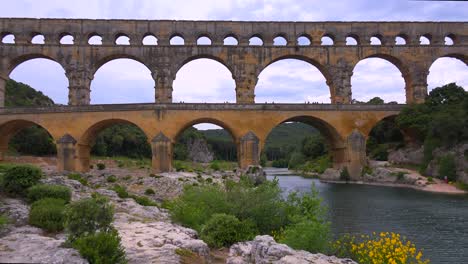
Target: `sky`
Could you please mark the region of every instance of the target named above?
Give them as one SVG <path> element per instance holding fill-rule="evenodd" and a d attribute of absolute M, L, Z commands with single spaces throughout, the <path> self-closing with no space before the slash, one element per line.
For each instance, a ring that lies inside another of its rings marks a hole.
<path fill-rule="evenodd" d="M 387 0 L 318 1 L 310 0 L 235 0 L 231 1 L 211 0 L 184 1 L 180 0 L 87 0 L 73 1 L 51 0 L 17 0 L 13 1 L 1 0 L 0 17 L 120 19 L 158 19 L 203 20 L 306 21 L 468 21 L 468 2 L 454 2 Z M 256 88 L 256 102 L 261 103 L 268 102 L 301 103 L 306 101 L 330 103 L 330 93 L 324 78 L 317 68 L 305 62 L 293 60 L 282 60 L 271 65 L 261 72 Z M 154 102 L 154 84 L 149 71 L 145 66 L 129 59 L 121 59 L 112 61 L 102 66 L 97 72 L 91 85 L 91 104 Z M 180 69 L 173 84 L 173 97 L 175 102 L 235 102 L 235 85 L 229 70 L 219 63 L 209 59 L 200 59 L 188 63 Z M 365 101 L 377 96 L 389 101 L 405 102 L 404 82 L 398 69 L 390 63 L 381 59 L 366 59 L 357 64 L 351 81 L 354 100 Z M 68 82 L 60 65 L 54 62 L 41 59 L 35 59 L 19 65 L 9 76 L 14 79 L 30 85 L 52 98 L 55 102 L 66 104 L 68 99 Z M 468 89 L 468 67 L 459 60 L 447 58 L 441 58 L 432 65 L 428 79 L 429 89 L 451 82 L 455 82 Z"/>

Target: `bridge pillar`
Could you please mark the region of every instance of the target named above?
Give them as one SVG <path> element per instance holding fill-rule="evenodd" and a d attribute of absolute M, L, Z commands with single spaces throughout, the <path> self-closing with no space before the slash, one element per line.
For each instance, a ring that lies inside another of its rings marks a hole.
<path fill-rule="evenodd" d="M 170 103 L 172 102 L 172 98 L 173 86 L 172 88 L 174 78 L 172 75 L 167 73 L 162 70 L 160 71 L 154 71 L 152 74 L 153 78 L 155 81 L 155 102 L 160 103 Z M 165 66 L 159 66 L 164 69 Z"/>
<path fill-rule="evenodd" d="M 250 131 L 240 138 L 239 155 L 239 165 L 241 169 L 246 169 L 250 165 L 259 165 L 260 156 L 259 147 L 259 138 L 251 131 Z"/>
<path fill-rule="evenodd" d="M 236 103 L 241 104 L 251 104 L 255 103 L 255 87 L 257 83 L 258 79 L 258 77 L 254 75 L 243 74 L 235 79 L 236 81 Z"/>
<path fill-rule="evenodd" d="M 57 169 L 59 172 L 66 171 L 75 171 L 76 169 L 75 165 L 76 151 L 75 147 L 77 142 L 71 135 L 66 134 L 60 138 L 57 142 Z"/>
<path fill-rule="evenodd" d="M 91 81 L 94 77 L 90 70 L 89 70 L 84 67 L 75 67 L 71 68 L 66 68 L 66 75 L 69 81 L 69 100 L 68 105 L 90 105 L 90 87 Z"/>
<path fill-rule="evenodd" d="M 366 157 L 366 140 L 363 134 L 361 134 L 356 128 L 347 138 L 346 144 L 347 156 L 347 163 L 345 164 L 352 179 L 356 179 L 360 178 L 363 167 L 367 164 Z"/>
<path fill-rule="evenodd" d="M 351 77 L 353 73 L 353 69 L 351 65 L 343 60 L 339 60 L 336 64 L 327 66 L 329 76 L 327 79 L 327 84 L 330 88 L 331 94 L 331 104 L 347 104 L 351 103 L 351 94 L 352 96 L 351 87 Z"/>
<path fill-rule="evenodd" d="M 5 106 L 6 92 L 6 83 L 8 79 L 8 78 L 1 75 L 0 76 L 0 107 L 4 107 Z"/>
<path fill-rule="evenodd" d="M 427 78 L 429 71 L 425 69 L 411 69 L 409 74 L 409 78 L 404 78 L 410 80 L 406 82 L 406 100 L 408 104 L 415 103 L 423 103 L 427 95 Z"/>
<path fill-rule="evenodd" d="M 168 172 L 172 170 L 172 143 L 170 139 L 161 132 L 151 140 L 152 151 L 152 165 L 153 171 L 157 173 L 162 172 Z"/>

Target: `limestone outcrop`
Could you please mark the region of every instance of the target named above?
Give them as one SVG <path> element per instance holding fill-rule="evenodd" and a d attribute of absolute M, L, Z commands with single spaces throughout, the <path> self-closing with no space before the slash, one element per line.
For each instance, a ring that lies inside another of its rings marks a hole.
<path fill-rule="evenodd" d="M 308 263 L 323 264 L 358 264 L 350 259 L 342 259 L 332 256 L 328 256 L 321 254 L 313 254 L 309 252 L 300 250 L 295 250 L 284 244 L 276 243 L 274 239 L 270 236 L 265 235 L 263 236 L 258 236 L 252 241 L 237 243 L 230 247 L 229 256 L 226 263 L 231 264 L 245 264 L 249 263 L 262 264 L 304 264 Z"/>

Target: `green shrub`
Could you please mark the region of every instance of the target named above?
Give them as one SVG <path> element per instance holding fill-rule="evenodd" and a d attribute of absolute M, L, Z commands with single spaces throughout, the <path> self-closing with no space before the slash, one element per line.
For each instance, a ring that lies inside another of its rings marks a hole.
<path fill-rule="evenodd" d="M 153 189 L 149 188 L 145 190 L 145 194 L 148 195 L 154 195 L 155 193 L 155 191 Z"/>
<path fill-rule="evenodd" d="M 139 204 L 143 206 L 157 206 L 157 203 L 150 199 L 146 197 L 142 196 L 131 195 L 131 199 L 132 198 Z"/>
<path fill-rule="evenodd" d="M 219 171 L 221 168 L 219 161 L 215 160 L 211 162 L 210 167 L 211 169 L 215 171 Z"/>
<path fill-rule="evenodd" d="M 288 166 L 288 160 L 284 159 L 280 159 L 278 160 L 274 160 L 272 163 L 272 167 L 277 168 L 287 168 Z"/>
<path fill-rule="evenodd" d="M 41 228 L 49 232 L 57 232 L 63 230 L 64 226 L 64 221 L 65 217 L 64 213 L 65 209 L 65 201 L 61 199 L 51 198 L 45 198 L 37 201 L 32 204 L 29 216 L 29 223 L 34 226 Z"/>
<path fill-rule="evenodd" d="M 84 178 L 83 178 L 81 174 L 77 173 L 71 173 L 66 176 L 70 179 L 75 180 L 81 183 L 82 185 L 87 186 L 88 186 L 88 181 Z"/>
<path fill-rule="evenodd" d="M 123 177 L 123 180 L 127 181 L 131 179 L 133 177 L 131 175 L 127 175 Z"/>
<path fill-rule="evenodd" d="M 249 222 L 242 223 L 239 219 L 232 215 L 222 214 L 214 214 L 208 221 L 204 226 L 201 233 L 201 238 L 211 247 L 219 248 L 229 246 L 237 242 L 242 241 L 248 240 L 254 237 L 255 233 L 253 224 Z"/>
<path fill-rule="evenodd" d="M 176 171 L 178 172 L 182 171 L 186 171 L 188 170 L 188 166 L 183 162 L 178 160 L 174 160 L 173 165 Z"/>
<path fill-rule="evenodd" d="M 119 198 L 126 199 L 124 198 L 129 198 L 130 196 L 125 187 L 120 185 L 114 185 L 113 190 L 116 192 L 119 197 Z"/>
<path fill-rule="evenodd" d="M 116 176 L 112 175 L 108 176 L 110 177 L 106 177 L 108 178 L 106 179 L 108 183 L 115 183 L 117 180 Z"/>
<path fill-rule="evenodd" d="M 0 231 L 5 227 L 6 227 L 9 222 L 9 218 L 4 214 L 0 214 Z"/>
<path fill-rule="evenodd" d="M 446 176 L 449 181 L 456 181 L 456 168 L 455 161 L 453 155 L 445 155 L 440 158 L 439 163 L 439 168 L 438 175 L 439 173 L 439 178 L 443 178 Z"/>
<path fill-rule="evenodd" d="M 98 170 L 104 170 L 106 167 L 104 163 L 97 163 L 96 165 Z"/>
<path fill-rule="evenodd" d="M 3 176 L 3 188 L 6 193 L 13 195 L 19 195 L 21 196 L 26 194 L 28 188 L 38 183 L 42 175 L 42 171 L 38 168 L 33 166 L 27 165 L 18 165 L 10 168 L 6 170 Z"/>
<path fill-rule="evenodd" d="M 93 234 L 99 231 L 106 232 L 112 229 L 111 224 L 113 220 L 114 209 L 107 199 L 102 197 L 96 197 L 84 199 L 71 203 L 66 213 L 66 227 L 69 234 L 69 239 L 73 241 L 80 236 Z"/>
<path fill-rule="evenodd" d="M 279 242 L 284 243 L 295 249 L 308 251 L 312 253 L 325 252 L 329 249 L 330 234 L 330 229 L 329 224 L 325 224 L 321 222 L 317 221 L 304 220 L 286 227 Z"/>
<path fill-rule="evenodd" d="M 305 163 L 305 157 L 302 153 L 298 152 L 294 152 L 291 156 L 290 161 L 289 159 L 288 168 L 291 169 L 297 169 L 302 165 Z"/>
<path fill-rule="evenodd" d="M 432 177 L 428 177 L 427 180 L 429 183 L 433 183 L 434 181 Z"/>
<path fill-rule="evenodd" d="M 349 172 L 347 168 L 348 167 L 345 167 L 341 170 L 340 175 L 340 180 L 345 181 L 349 181 L 351 180 Z"/>
<path fill-rule="evenodd" d="M 388 144 L 378 144 L 370 151 L 369 155 L 372 159 L 380 161 L 387 161 L 388 159 L 388 151 L 389 147 Z"/>
<path fill-rule="evenodd" d="M 373 172 L 372 168 L 368 166 L 364 166 L 362 169 L 361 174 L 361 176 L 365 176 L 366 174 L 371 175 L 373 174 Z"/>
<path fill-rule="evenodd" d="M 119 264 L 128 263 L 125 256 L 125 252 L 120 242 L 120 238 L 116 230 L 112 230 L 108 232 L 102 232 L 91 234 L 77 238 L 73 243 L 73 247 L 78 250 L 81 256 L 88 260 L 90 264 Z"/>
<path fill-rule="evenodd" d="M 66 204 L 67 203 L 70 202 L 71 198 L 71 190 L 67 187 L 59 185 L 36 185 L 29 188 L 27 194 L 28 201 L 31 203 L 41 199 L 48 198 L 55 198 L 64 200 Z"/>

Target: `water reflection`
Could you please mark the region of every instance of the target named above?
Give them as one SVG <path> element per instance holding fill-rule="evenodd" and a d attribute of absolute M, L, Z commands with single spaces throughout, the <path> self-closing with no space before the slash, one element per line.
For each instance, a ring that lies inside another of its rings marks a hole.
<path fill-rule="evenodd" d="M 311 185 L 314 184 L 329 209 L 329 216 L 331 220 L 333 233 L 337 235 L 348 233 L 366 233 L 386 231 L 399 233 L 407 237 L 416 244 L 418 248 L 424 249 L 424 255 L 431 259 L 431 263 L 468 263 L 468 196 L 448 195 L 428 193 L 411 189 L 361 185 L 347 184 L 326 184 L 314 179 L 308 179 L 297 176 L 278 176 L 280 186 L 285 193 L 295 190 L 302 192 L 307 192 L 311 190 Z M 275 176 L 269 175 L 268 180 Z"/>

